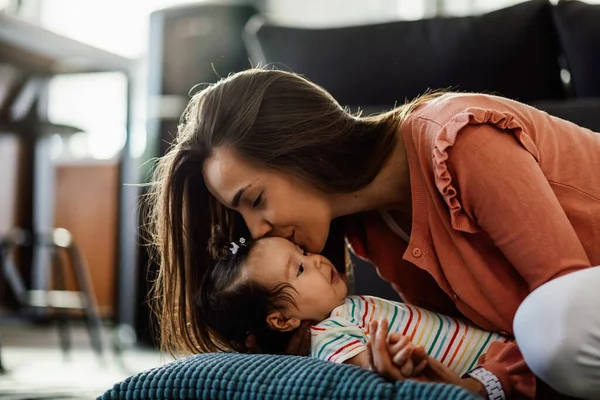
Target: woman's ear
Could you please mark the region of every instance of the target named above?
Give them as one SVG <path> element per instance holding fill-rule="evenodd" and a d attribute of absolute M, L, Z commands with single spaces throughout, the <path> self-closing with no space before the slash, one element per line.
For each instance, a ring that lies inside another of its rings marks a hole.
<path fill-rule="evenodd" d="M 296 318 L 287 318 L 281 311 L 275 310 L 268 314 L 267 319 L 267 323 L 270 328 L 282 332 L 287 332 L 292 331 L 298 328 L 302 321 Z"/>

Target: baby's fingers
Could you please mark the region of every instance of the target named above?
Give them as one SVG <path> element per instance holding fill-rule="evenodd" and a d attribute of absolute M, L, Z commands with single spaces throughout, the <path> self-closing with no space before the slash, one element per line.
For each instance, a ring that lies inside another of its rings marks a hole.
<path fill-rule="evenodd" d="M 401 370 L 402 375 L 407 377 L 412 375 L 414 363 L 412 361 L 412 353 L 415 347 L 409 346 L 402 349 L 395 354 L 393 356 L 392 360 L 395 365 Z"/>
<path fill-rule="evenodd" d="M 421 374 L 423 372 L 427 365 L 427 361 L 428 360 L 424 359 L 414 368 L 413 375 L 413 376 L 417 376 Z"/>
<path fill-rule="evenodd" d="M 389 341 L 388 342 L 389 349 L 391 354 L 395 354 L 407 347 L 414 347 L 408 337 L 400 335 L 399 337 L 395 338 L 393 343 Z"/>
<path fill-rule="evenodd" d="M 400 368 L 401 374 L 405 377 L 410 377 L 414 375 L 415 375 L 414 368 L 415 370 L 414 365 L 411 355 L 412 355 L 412 350 L 411 348 L 410 353 L 411 353 L 408 358 Z"/>
<path fill-rule="evenodd" d="M 393 332 L 388 334 L 387 341 L 389 345 L 393 345 L 395 344 L 404 338 L 406 337 L 401 334 L 396 332 Z"/>

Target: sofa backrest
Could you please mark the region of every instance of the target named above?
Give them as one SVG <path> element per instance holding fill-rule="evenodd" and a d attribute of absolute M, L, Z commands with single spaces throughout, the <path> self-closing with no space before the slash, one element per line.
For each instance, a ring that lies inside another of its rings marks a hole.
<path fill-rule="evenodd" d="M 554 8 L 553 12 L 558 33 L 565 57 L 567 67 L 571 75 L 571 87 L 576 97 L 593 97 L 600 98 L 600 5 L 594 5 L 579 1 L 569 0 L 562 0 Z"/>
<path fill-rule="evenodd" d="M 566 98 L 566 92 L 560 76 L 559 45 L 553 21 L 552 6 L 547 0 L 533 0 L 476 17 L 437 18 L 414 21 L 402 21 L 370 25 L 322 29 L 307 29 L 282 26 L 266 22 L 258 25 L 255 20 L 247 25 L 246 42 L 253 61 L 265 63 L 275 62 L 305 76 L 328 90 L 343 105 L 392 107 L 431 89 L 446 89 L 492 93 L 526 102 Z"/>

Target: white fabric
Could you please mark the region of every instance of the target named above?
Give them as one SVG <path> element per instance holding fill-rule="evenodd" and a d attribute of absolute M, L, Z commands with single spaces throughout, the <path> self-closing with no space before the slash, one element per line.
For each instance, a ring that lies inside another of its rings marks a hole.
<path fill-rule="evenodd" d="M 551 281 L 534 290 L 523 302 L 517 311 L 514 320 L 514 335 L 527 364 L 536 375 L 556 390 L 564 394 L 585 399 L 600 399 L 600 267 L 594 267 L 566 275 Z"/>

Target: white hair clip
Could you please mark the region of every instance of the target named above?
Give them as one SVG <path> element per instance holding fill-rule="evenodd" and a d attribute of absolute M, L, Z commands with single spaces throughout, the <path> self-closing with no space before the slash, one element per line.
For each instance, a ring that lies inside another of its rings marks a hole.
<path fill-rule="evenodd" d="M 232 254 L 235 255 L 238 251 L 240 247 L 241 246 L 245 246 L 246 241 L 245 238 L 241 237 L 239 240 L 239 246 L 237 243 L 233 242 L 231 242 L 231 247 L 229 248 Z"/>

